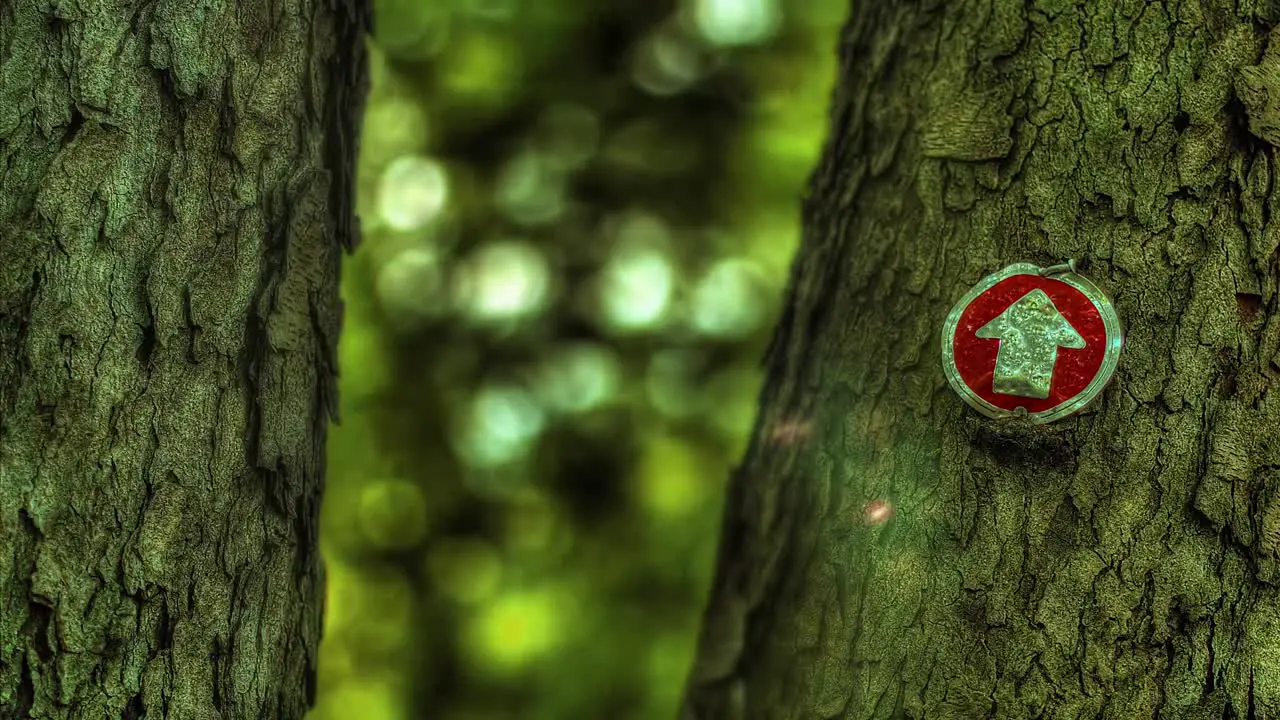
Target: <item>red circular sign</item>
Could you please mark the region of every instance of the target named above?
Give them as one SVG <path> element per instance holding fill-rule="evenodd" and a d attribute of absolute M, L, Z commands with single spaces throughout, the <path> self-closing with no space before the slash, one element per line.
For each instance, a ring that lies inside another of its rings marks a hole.
<path fill-rule="evenodd" d="M 1045 274 L 1033 265 L 1018 264 L 985 279 L 954 307 L 943 332 L 944 367 L 954 387 L 972 407 L 990 416 L 1012 415 L 1021 408 L 1036 421 L 1050 421 L 1076 412 L 1101 391 L 1114 370 L 1121 343 L 1118 317 L 1106 296 L 1085 279 L 1073 273 Z"/>

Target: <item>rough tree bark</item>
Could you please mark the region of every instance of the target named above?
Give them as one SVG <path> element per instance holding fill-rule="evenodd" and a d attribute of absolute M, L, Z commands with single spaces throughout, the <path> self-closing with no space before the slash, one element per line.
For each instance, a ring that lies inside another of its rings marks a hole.
<path fill-rule="evenodd" d="M 0 718 L 301 718 L 313 697 L 323 583 L 315 544 L 326 425 L 333 410 L 340 254 L 354 245 L 352 167 L 365 84 L 363 36 L 369 21 L 365 0 L 0 2 L 0 558 Z"/>
<path fill-rule="evenodd" d="M 1274 192 L 1280 116 L 1280 13 L 1261 0 L 977 0 L 950 2 L 856 0 L 843 33 L 830 139 L 812 181 L 787 306 L 771 349 L 758 429 L 731 486 L 717 571 L 684 712 L 685 718 L 1025 718 L 1110 720 L 1280 717 L 1280 395 L 1268 392 L 1280 375 L 1280 193 Z M 938 332 L 949 307 L 978 279 L 1014 261 L 1055 264 L 1069 257 L 1091 261 L 1085 274 L 1113 295 L 1128 335 L 1115 381 L 1089 412 L 1045 427 L 986 420 L 967 408 L 944 382 Z M 895 515 L 885 523 L 862 509 L 877 499 L 889 502 Z M 794 427 L 803 420 L 812 432 L 798 443 Z"/>

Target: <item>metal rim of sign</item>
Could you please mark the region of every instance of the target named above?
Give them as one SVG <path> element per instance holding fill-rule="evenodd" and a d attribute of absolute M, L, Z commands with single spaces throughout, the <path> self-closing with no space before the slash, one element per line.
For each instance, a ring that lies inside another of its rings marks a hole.
<path fill-rule="evenodd" d="M 947 316 L 942 329 L 942 355 L 944 371 L 951 386 L 966 403 L 984 415 L 993 418 L 1004 418 L 1024 415 L 1034 423 L 1048 423 L 1076 413 L 1096 398 L 1110 381 L 1118 364 L 1123 344 L 1123 336 L 1119 317 L 1109 296 L 1089 280 L 1064 266 L 1062 272 L 1055 272 L 1056 268 L 1046 269 L 1031 263 L 1016 263 L 986 277 L 968 291 L 955 305 Z M 1077 289 L 1089 299 L 1098 310 L 1106 333 L 1107 343 L 1102 363 L 1092 380 L 1079 394 L 1058 405 L 1037 413 L 1027 413 L 1023 407 L 1011 411 L 992 405 L 978 395 L 964 382 L 954 361 L 954 337 L 960 318 L 969 305 L 983 293 L 1001 281 L 1022 274 L 1053 277 Z"/>

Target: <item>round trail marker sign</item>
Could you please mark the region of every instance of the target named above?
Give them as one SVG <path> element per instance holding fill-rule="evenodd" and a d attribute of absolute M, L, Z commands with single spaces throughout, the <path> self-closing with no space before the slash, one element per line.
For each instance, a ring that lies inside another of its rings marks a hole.
<path fill-rule="evenodd" d="M 1079 412 L 1103 390 L 1115 371 L 1123 343 L 1119 318 L 1110 299 L 1091 282 L 1074 271 L 1074 264 L 1046 268 L 1019 262 L 985 278 L 962 297 L 946 318 L 942 332 L 943 369 L 953 389 L 972 407 L 991 418 L 1025 415 L 1034 422 L 1045 423 Z"/>

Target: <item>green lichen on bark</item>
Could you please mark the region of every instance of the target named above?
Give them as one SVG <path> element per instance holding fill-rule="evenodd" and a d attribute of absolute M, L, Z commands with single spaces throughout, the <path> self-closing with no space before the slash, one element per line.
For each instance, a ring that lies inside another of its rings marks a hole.
<path fill-rule="evenodd" d="M 1280 401 L 1268 391 L 1280 375 L 1280 194 L 1275 193 L 1276 130 L 1273 31 L 1280 19 L 1272 4 L 1182 0 L 976 0 L 965 2 L 856 3 L 841 42 L 842 76 L 833 98 L 831 136 L 804 204 L 804 233 L 783 318 L 773 344 L 756 437 L 730 489 L 722 547 L 686 708 L 688 718 L 1098 718 L 1259 718 L 1280 714 Z M 1085 262 L 1087 275 L 1113 296 L 1127 330 L 1126 348 L 1116 380 L 1090 413 L 1040 428 L 977 419 L 945 385 L 936 330 L 954 301 L 982 276 L 1017 260 L 1054 264 L 1071 257 Z M 820 428 L 805 445 L 779 446 L 768 441 L 773 422 L 807 416 Z M 896 512 L 886 525 L 867 521 L 863 506 L 887 498 Z"/>
<path fill-rule="evenodd" d="M 323 587 L 315 541 L 325 429 L 333 411 L 339 256 L 355 242 L 351 188 L 356 122 L 364 93 L 363 40 L 368 11 L 357 0 L 302 0 L 272 4 L 193 0 L 163 4 L 120 1 L 99 3 L 39 2 L 0 5 L 0 357 L 0 554 L 9 559 L 0 585 L 0 716 L 18 718 L 300 718 L 312 699 Z"/>

